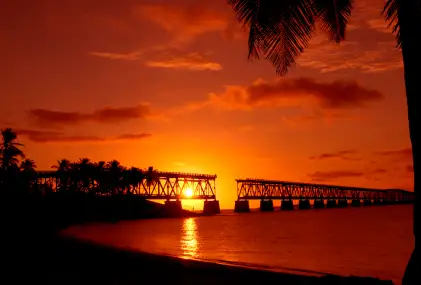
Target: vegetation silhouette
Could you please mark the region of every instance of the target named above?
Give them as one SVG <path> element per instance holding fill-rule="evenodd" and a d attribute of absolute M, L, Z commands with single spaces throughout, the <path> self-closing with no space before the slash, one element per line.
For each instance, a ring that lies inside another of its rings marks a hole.
<path fill-rule="evenodd" d="M 296 59 L 306 48 L 317 23 L 327 32 L 332 42 L 339 43 L 345 39 L 345 33 L 352 8 L 354 0 L 240 0 L 228 0 L 236 14 L 238 21 L 246 26 L 249 32 L 248 43 L 249 53 L 247 57 L 259 59 L 262 55 L 273 64 L 278 74 L 285 75 L 294 64 Z M 421 92 L 421 84 L 419 80 L 419 68 L 421 64 L 421 34 L 416 32 L 421 26 L 421 2 L 417 0 L 386 0 L 382 13 L 396 35 L 397 45 L 402 50 L 410 135 L 413 155 L 414 183 L 415 200 L 414 209 L 414 224 L 415 246 L 402 281 L 403 285 L 412 284 L 421 284 L 421 275 L 416 269 L 416 264 L 421 264 L 421 218 L 419 212 L 421 207 L 420 203 L 421 147 L 421 126 L 416 118 L 421 101 L 417 98 Z"/>
<path fill-rule="evenodd" d="M 27 227 L 41 233 L 49 234 L 54 233 L 70 225 L 93 221 L 113 221 L 121 219 L 151 218 L 176 216 L 181 213 L 173 213 L 160 204 L 147 201 L 142 197 L 132 194 L 137 186 L 142 183 L 152 185 L 157 178 L 157 170 L 150 167 L 144 170 L 134 167 L 129 168 L 122 166 L 118 160 L 93 162 L 88 158 L 80 158 L 77 162 L 72 162 L 67 159 L 58 160 L 56 165 L 52 166 L 55 171 L 55 186 L 51 180 L 43 178 L 42 172 L 36 172 L 36 162 L 26 157 L 21 149 L 23 145 L 17 142 L 17 135 L 12 129 L 8 128 L 1 131 L 0 162 L 0 195 L 3 205 L 0 209 L 4 217 L 13 212 L 19 212 L 19 216 L 7 216 L 8 222 L 18 224 L 23 228 Z M 182 211 L 181 215 L 189 216 L 189 211 Z"/>

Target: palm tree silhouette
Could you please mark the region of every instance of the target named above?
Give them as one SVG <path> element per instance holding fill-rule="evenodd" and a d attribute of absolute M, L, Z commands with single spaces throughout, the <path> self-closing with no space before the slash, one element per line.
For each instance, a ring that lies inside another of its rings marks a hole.
<path fill-rule="evenodd" d="M 20 167 L 21 172 L 26 173 L 31 173 L 36 172 L 36 165 L 34 160 L 28 159 L 26 159 L 21 162 Z"/>
<path fill-rule="evenodd" d="M 74 165 L 77 167 L 78 179 L 78 185 L 80 185 L 82 191 L 84 192 L 88 192 L 91 188 L 92 182 L 92 178 L 94 174 L 94 166 L 91 162 L 89 158 L 80 158 L 78 162 Z"/>
<path fill-rule="evenodd" d="M 13 169 L 18 170 L 19 158 L 24 158 L 25 156 L 23 152 L 19 148 L 22 144 L 16 142 L 17 136 L 16 132 L 14 132 L 11 128 L 7 128 L 1 131 L 1 135 L 2 139 L 0 149 L 0 166 L 3 171 L 7 171 Z"/>
<path fill-rule="evenodd" d="M 147 187 L 150 188 L 156 180 L 158 177 L 159 171 L 151 166 L 144 172 L 146 179 Z M 151 189 L 147 189 L 149 190 Z"/>
<path fill-rule="evenodd" d="M 23 190 L 24 190 L 28 193 L 32 193 L 36 190 L 37 182 L 37 178 L 36 165 L 34 160 L 28 159 L 26 159 L 21 162 L 20 167 L 20 173 L 22 185 Z"/>
<path fill-rule="evenodd" d="M 95 186 L 95 191 L 99 193 L 105 193 L 106 191 L 107 181 L 106 179 L 107 175 L 106 171 L 107 171 L 106 165 L 107 165 L 105 161 L 100 161 L 98 162 L 93 164 L 93 177 L 92 177 L 96 185 Z"/>
<path fill-rule="evenodd" d="M 62 159 L 57 161 L 57 165 L 52 166 L 52 168 L 57 170 L 57 176 L 59 180 L 57 185 L 60 192 L 61 191 L 65 191 L 69 189 L 70 185 L 70 180 L 71 162 L 67 159 Z"/>
<path fill-rule="evenodd" d="M 108 185 L 112 193 L 110 194 L 117 194 L 121 192 L 122 180 L 122 173 L 124 169 L 124 168 L 120 163 L 120 162 L 116 160 L 112 160 L 107 163 L 107 167 L 109 172 L 109 181 Z"/>
<path fill-rule="evenodd" d="M 316 22 L 320 23 L 322 28 L 328 32 L 332 41 L 338 43 L 344 40 L 348 19 L 351 14 L 353 0 L 228 0 L 236 14 L 238 21 L 247 26 L 249 33 L 248 41 L 249 53 L 249 58 L 258 58 L 262 55 L 273 64 L 278 74 L 285 75 L 308 44 Z M 414 224 L 415 246 L 402 281 L 404 285 L 409 284 L 421 284 L 421 274 L 417 274 L 416 264 L 421 264 L 421 215 L 417 213 L 421 209 L 420 186 L 419 181 L 421 173 L 421 126 L 416 118 L 421 101 L 417 98 L 421 93 L 421 85 L 419 78 L 421 63 L 421 35 L 418 30 L 421 26 L 421 4 L 419 0 L 386 0 L 382 13 L 396 35 L 397 45 L 402 50 L 410 135 L 413 154 L 415 203 L 414 208 Z"/>
<path fill-rule="evenodd" d="M 131 167 L 131 168 L 127 170 L 127 180 L 126 184 L 128 187 L 128 194 L 131 194 L 134 189 L 141 183 L 144 177 L 144 174 L 141 169 L 140 169 L 136 167 Z"/>

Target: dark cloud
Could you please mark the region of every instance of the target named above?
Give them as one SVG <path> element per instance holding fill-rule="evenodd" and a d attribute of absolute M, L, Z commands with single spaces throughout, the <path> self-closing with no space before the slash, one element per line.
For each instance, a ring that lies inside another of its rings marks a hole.
<path fill-rule="evenodd" d="M 389 172 L 389 170 L 382 168 L 378 168 L 374 169 L 368 172 L 370 174 L 384 174 Z"/>
<path fill-rule="evenodd" d="M 355 155 L 357 152 L 354 150 L 341 150 L 343 151 L 339 151 L 330 153 L 325 153 L 315 156 L 308 157 L 310 158 L 308 159 L 315 160 L 320 160 L 325 159 L 338 158 L 350 160 L 355 160 L 355 158 L 352 158 L 348 156 L 351 155 Z"/>
<path fill-rule="evenodd" d="M 320 107 L 326 109 L 335 109 L 358 108 L 365 107 L 367 103 L 379 101 L 384 99 L 383 94 L 376 90 L 367 88 L 360 85 L 355 81 L 334 81 L 329 83 L 323 82 L 319 82 L 310 78 L 284 78 L 272 82 L 268 82 L 260 80 L 249 86 L 228 86 L 225 92 L 219 95 L 215 94 L 210 94 L 210 103 L 229 109 L 248 109 L 261 106 L 281 106 L 302 105 L 307 103 L 311 100 Z"/>
<path fill-rule="evenodd" d="M 116 137 L 116 139 L 127 140 L 136 140 L 146 138 L 150 136 L 151 136 L 151 134 L 145 133 L 141 133 L 139 134 L 123 134 Z"/>
<path fill-rule="evenodd" d="M 132 107 L 119 107 L 121 108 L 109 107 L 95 110 L 91 113 L 73 112 L 68 112 L 43 109 L 31 109 L 28 113 L 31 120 L 37 125 L 41 127 L 55 127 L 63 125 L 75 125 L 87 122 L 108 123 L 116 123 L 128 120 L 145 118 L 150 115 L 150 109 L 148 105 L 139 105 Z"/>
<path fill-rule="evenodd" d="M 23 129 L 17 129 L 16 131 L 19 136 L 25 136 L 29 140 L 33 142 L 40 143 L 78 143 L 99 142 L 112 141 L 127 140 L 125 141 L 134 140 L 138 140 L 146 138 L 152 135 L 147 133 L 129 134 L 122 134 L 117 136 L 109 137 L 93 136 L 71 135 L 67 135 L 63 133 L 59 132 L 51 131 L 43 131 Z"/>
<path fill-rule="evenodd" d="M 340 170 L 336 171 L 317 171 L 313 173 L 306 175 L 310 177 L 312 181 L 317 181 L 321 182 L 324 181 L 335 180 L 341 178 L 357 177 L 361 177 L 364 176 L 364 173 L 359 171 L 347 170 Z"/>
<path fill-rule="evenodd" d="M 402 158 L 411 158 L 412 160 L 412 148 L 403 148 L 405 149 L 391 150 L 379 151 L 375 153 L 375 154 L 386 157 L 397 158 L 397 159 Z"/>

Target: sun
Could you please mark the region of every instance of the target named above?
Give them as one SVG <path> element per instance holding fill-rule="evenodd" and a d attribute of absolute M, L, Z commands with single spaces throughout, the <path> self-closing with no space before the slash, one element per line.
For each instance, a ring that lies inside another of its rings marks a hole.
<path fill-rule="evenodd" d="M 188 197 L 192 197 L 194 194 L 193 190 L 190 188 L 188 188 L 184 190 L 184 196 Z"/>

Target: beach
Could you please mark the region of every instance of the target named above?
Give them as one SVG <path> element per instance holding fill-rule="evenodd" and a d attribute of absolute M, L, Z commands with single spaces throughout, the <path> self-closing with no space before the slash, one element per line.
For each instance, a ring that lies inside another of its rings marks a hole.
<path fill-rule="evenodd" d="M 9 273 L 17 285 L 26 282 L 38 284 L 148 284 L 152 283 L 161 284 L 266 284 L 274 282 L 281 284 L 377 284 L 394 284 L 389 281 L 380 281 L 374 278 L 342 277 L 332 275 L 322 276 L 293 273 L 278 273 L 261 270 L 246 269 L 239 267 L 214 264 L 204 262 L 182 259 L 168 256 L 116 249 L 75 240 L 70 238 L 58 237 L 39 243 L 37 247 L 25 250 L 27 255 L 23 261 L 22 255 L 15 256 L 14 260 L 9 265 L 15 264 L 15 268 L 10 268 L 4 272 Z"/>

